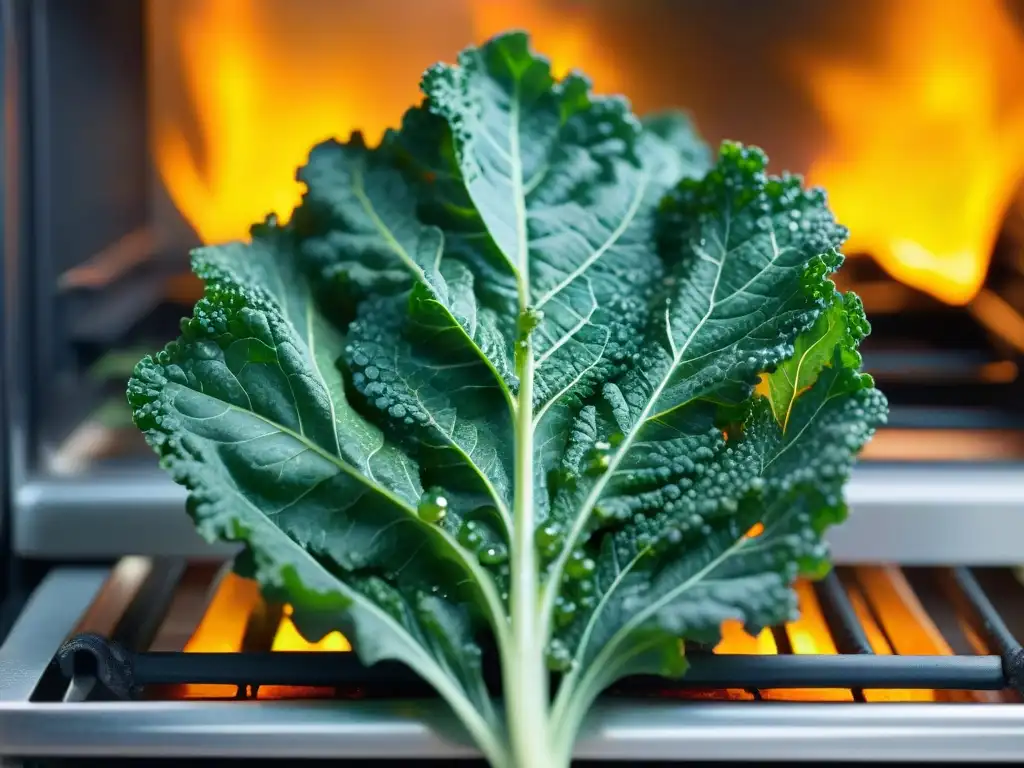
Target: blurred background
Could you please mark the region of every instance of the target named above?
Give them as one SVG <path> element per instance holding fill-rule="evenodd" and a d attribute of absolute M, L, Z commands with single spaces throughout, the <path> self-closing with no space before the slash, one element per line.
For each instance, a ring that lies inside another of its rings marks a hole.
<path fill-rule="evenodd" d="M 131 422 L 123 391 L 133 362 L 167 342 L 202 291 L 187 269 L 190 246 L 246 236 L 248 226 L 272 210 L 286 218 L 301 194 L 293 175 L 314 142 L 360 129 L 374 142 L 418 98 L 418 78 L 425 67 L 499 31 L 525 27 L 559 74 L 576 67 L 591 75 L 597 92 L 627 94 L 639 113 L 685 108 L 712 145 L 728 137 L 764 147 L 776 172 L 789 169 L 826 188 L 838 217 L 852 232 L 841 282 L 863 296 L 875 331 L 865 346 L 866 363 L 892 401 L 892 424 L 868 447 L 865 464 L 989 466 L 1024 458 L 1024 401 L 1019 380 L 1024 334 L 1024 0 L 775 0 L 758 4 L 739 0 L 343 0 L 42 0 L 10 4 L 16 43 L 5 50 L 7 78 L 5 316 L 15 546 L 23 555 L 90 554 L 137 548 L 139 540 L 181 541 L 188 521 L 165 524 L 135 509 L 180 510 L 182 497 L 160 472 Z"/>

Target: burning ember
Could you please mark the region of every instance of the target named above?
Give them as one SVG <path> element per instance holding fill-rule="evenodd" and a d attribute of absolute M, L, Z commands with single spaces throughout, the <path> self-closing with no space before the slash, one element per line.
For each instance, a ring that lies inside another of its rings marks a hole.
<path fill-rule="evenodd" d="M 838 62 L 821 54 L 797 61 L 829 132 L 828 150 L 811 165 L 809 180 L 826 188 L 839 218 L 853 233 L 846 250 L 872 254 L 890 275 L 949 304 L 967 304 L 981 289 L 1001 223 L 1024 172 L 1024 35 L 1001 0 L 903 0 L 879 5 L 878 38 L 880 53 L 863 63 Z"/>

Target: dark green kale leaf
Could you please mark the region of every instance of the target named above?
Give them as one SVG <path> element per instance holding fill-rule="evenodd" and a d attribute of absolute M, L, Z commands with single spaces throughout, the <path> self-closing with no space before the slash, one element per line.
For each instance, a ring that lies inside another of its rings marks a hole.
<path fill-rule="evenodd" d="M 436 687 L 495 766 L 564 766 L 586 709 L 605 686 L 632 672 L 679 675 L 686 667 L 681 638 L 713 642 L 726 619 L 766 626 L 793 616 L 793 580 L 828 568 L 824 529 L 845 517 L 842 489 L 857 453 L 886 415 L 885 400 L 861 371 L 857 346 L 869 330 L 858 298 L 839 294 L 828 277 L 840 264 L 845 230 L 835 223 L 821 191 L 803 189 L 798 178 L 768 176 L 762 152 L 727 142 L 716 159 L 682 115 L 635 118 L 624 98 L 595 96 L 581 74 L 557 80 L 519 32 L 462 52 L 456 65 L 435 65 L 423 76 L 424 99 L 373 149 L 358 136 L 317 145 L 298 175 L 306 194 L 286 225 L 271 219 L 253 229 L 251 242 L 199 248 L 192 263 L 207 289 L 178 339 L 138 364 L 128 387 L 135 420 L 173 478 L 189 490 L 188 509 L 204 537 L 245 543 L 236 567 L 273 597 L 293 603 L 297 626 L 311 638 L 340 628 L 364 662 L 402 660 Z M 481 657 L 490 645 L 500 654 L 505 712 L 494 707 L 483 685 Z M 562 673 L 553 702 L 548 691 L 548 668 Z"/>

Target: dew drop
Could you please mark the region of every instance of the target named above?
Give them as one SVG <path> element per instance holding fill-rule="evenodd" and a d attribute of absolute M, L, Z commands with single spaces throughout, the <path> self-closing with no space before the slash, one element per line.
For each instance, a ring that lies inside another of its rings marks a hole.
<path fill-rule="evenodd" d="M 447 514 L 448 506 L 448 501 L 442 489 L 438 488 L 431 488 L 425 492 L 421 498 L 417 507 L 417 513 L 420 519 L 429 523 L 438 523 L 444 519 Z"/>
<path fill-rule="evenodd" d="M 559 549 L 561 540 L 561 530 L 557 525 L 551 524 L 547 524 L 538 529 L 535 534 L 535 541 L 542 554 L 549 557 L 556 555 Z"/>
<path fill-rule="evenodd" d="M 597 476 L 602 474 L 609 468 L 611 461 L 611 447 L 609 443 L 602 441 L 598 441 L 588 453 L 585 471 L 588 476 Z"/>
<path fill-rule="evenodd" d="M 490 566 L 501 564 L 508 560 L 508 552 L 506 547 L 501 544 L 493 544 L 481 549 L 478 555 L 479 560 L 482 564 Z"/>
<path fill-rule="evenodd" d="M 566 626 L 572 622 L 576 615 L 577 607 L 574 601 L 563 599 L 557 601 L 554 614 L 556 622 L 560 627 Z"/>
<path fill-rule="evenodd" d="M 576 550 L 572 555 L 566 566 L 566 571 L 569 576 L 574 579 L 582 579 L 591 575 L 596 569 L 596 563 L 581 550 Z"/>
<path fill-rule="evenodd" d="M 570 668 L 572 661 L 572 655 L 565 643 L 560 640 L 556 639 L 549 644 L 547 656 L 548 666 L 555 671 L 565 671 Z"/>
<path fill-rule="evenodd" d="M 459 529 L 457 535 L 457 539 L 461 545 L 474 551 L 480 548 L 484 542 L 484 538 L 479 529 L 480 527 L 476 521 L 471 520 L 464 523 Z"/>

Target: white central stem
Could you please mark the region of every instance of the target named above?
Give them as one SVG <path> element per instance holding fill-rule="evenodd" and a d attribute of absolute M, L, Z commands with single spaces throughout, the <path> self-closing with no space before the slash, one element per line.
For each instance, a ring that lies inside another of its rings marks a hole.
<path fill-rule="evenodd" d="M 534 463 L 532 434 L 534 362 L 532 346 L 527 335 L 516 349 L 516 366 L 519 383 L 516 437 L 514 525 L 511 571 L 511 596 L 512 644 L 504 659 L 503 674 L 509 731 L 516 768 L 543 768 L 551 762 L 547 721 L 549 704 L 548 681 L 544 649 L 545 645 L 538 621 L 538 564 L 534 540 Z"/>

